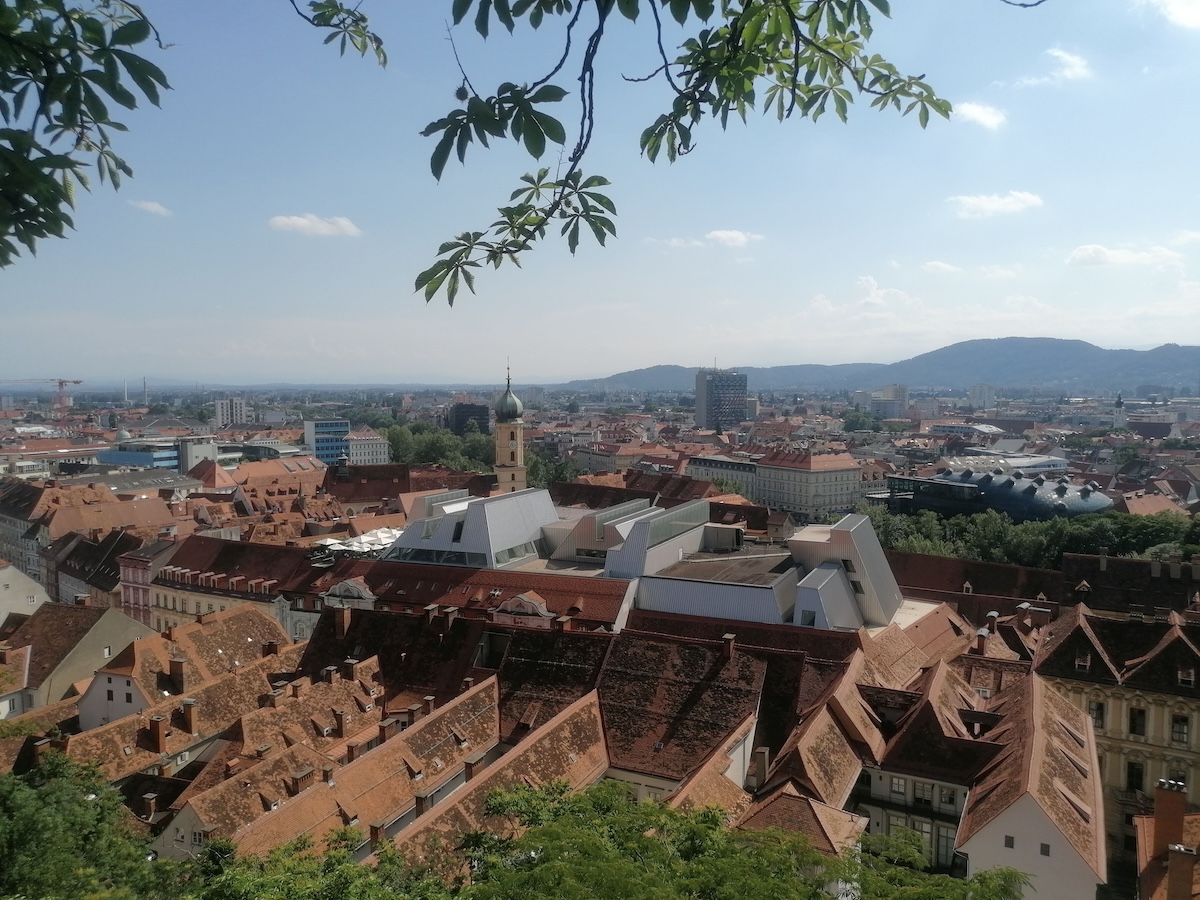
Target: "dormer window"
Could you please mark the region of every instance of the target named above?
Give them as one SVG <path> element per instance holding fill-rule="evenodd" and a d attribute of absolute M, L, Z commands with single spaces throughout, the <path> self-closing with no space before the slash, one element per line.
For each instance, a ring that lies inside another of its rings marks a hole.
<path fill-rule="evenodd" d="M 1091 654 L 1088 652 L 1077 652 L 1075 660 L 1075 670 L 1085 672 L 1090 670 L 1091 660 Z"/>
<path fill-rule="evenodd" d="M 1195 687 L 1195 667 L 1180 667 L 1177 672 L 1178 684 L 1184 687 Z"/>

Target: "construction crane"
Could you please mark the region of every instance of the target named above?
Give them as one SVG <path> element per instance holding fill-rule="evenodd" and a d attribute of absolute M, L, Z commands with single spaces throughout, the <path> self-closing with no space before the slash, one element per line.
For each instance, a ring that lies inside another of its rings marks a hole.
<path fill-rule="evenodd" d="M 60 429 L 65 431 L 67 414 L 69 407 L 66 389 L 66 385 L 77 385 L 85 383 L 81 380 L 53 378 L 44 378 L 42 379 L 0 379 L 0 384 L 55 384 L 57 388 L 55 399 L 56 418 Z"/>

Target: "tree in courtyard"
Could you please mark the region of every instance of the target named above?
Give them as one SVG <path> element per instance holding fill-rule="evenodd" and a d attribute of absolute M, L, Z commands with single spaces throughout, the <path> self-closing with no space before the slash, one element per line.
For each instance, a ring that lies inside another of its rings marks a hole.
<path fill-rule="evenodd" d="M 0 896 L 51 898 L 123 898 L 172 896 L 175 868 L 169 863 L 150 865 L 147 845 L 117 793 L 98 770 L 78 766 L 59 753 L 51 752 L 43 763 L 23 776 L 0 775 L 0 892 Z"/>

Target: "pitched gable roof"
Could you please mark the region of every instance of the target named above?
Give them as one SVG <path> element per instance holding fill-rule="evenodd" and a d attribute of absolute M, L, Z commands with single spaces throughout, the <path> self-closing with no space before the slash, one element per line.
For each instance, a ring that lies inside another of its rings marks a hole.
<path fill-rule="evenodd" d="M 1013 688 L 994 698 L 987 709 L 1003 718 L 987 736 L 1003 747 L 984 770 L 968 796 L 956 843 L 961 848 L 984 827 L 1024 796 L 1032 797 L 1102 883 L 1106 880 L 1106 859 L 1102 787 L 1099 770 L 1091 762 L 1096 759 L 1094 732 L 1087 714 L 1045 685 L 1040 677 L 1032 675 Z"/>

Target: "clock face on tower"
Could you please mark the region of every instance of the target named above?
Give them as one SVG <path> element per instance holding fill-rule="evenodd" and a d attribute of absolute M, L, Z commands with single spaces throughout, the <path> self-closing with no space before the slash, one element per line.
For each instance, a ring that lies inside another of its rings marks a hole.
<path fill-rule="evenodd" d="M 514 440 L 510 440 L 512 441 L 509 441 L 509 448 L 511 449 L 515 449 L 518 443 Z"/>

